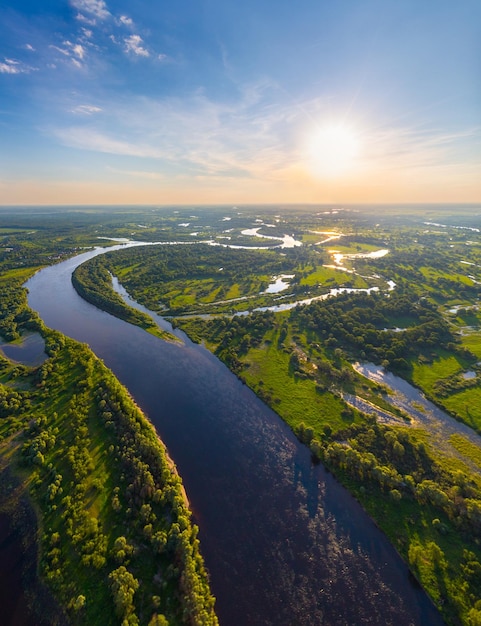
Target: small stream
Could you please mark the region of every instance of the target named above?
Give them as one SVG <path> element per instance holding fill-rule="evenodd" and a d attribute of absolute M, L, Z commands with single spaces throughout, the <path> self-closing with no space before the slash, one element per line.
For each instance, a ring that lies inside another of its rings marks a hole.
<path fill-rule="evenodd" d="M 403 379 L 372 363 L 355 363 L 353 367 L 356 371 L 372 381 L 386 386 L 391 392 L 386 398 L 392 405 L 402 410 L 412 418 L 411 426 L 421 426 L 429 432 L 432 445 L 451 454 L 456 456 L 469 464 L 474 470 L 481 474 L 481 469 L 463 456 L 449 443 L 450 436 L 454 434 L 461 435 L 477 446 L 481 448 L 481 436 L 468 426 L 456 420 L 425 397 L 422 392 Z"/>

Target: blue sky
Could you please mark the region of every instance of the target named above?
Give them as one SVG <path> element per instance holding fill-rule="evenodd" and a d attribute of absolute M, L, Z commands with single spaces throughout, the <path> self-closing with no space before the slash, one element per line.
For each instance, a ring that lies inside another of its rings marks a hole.
<path fill-rule="evenodd" d="M 230 203 L 255 202 L 481 202 L 481 3 L 477 0 L 295 0 L 242 0 L 178 0 L 174 3 L 145 1 L 71 0 L 3 1 L 0 11 L 0 204 Z"/>

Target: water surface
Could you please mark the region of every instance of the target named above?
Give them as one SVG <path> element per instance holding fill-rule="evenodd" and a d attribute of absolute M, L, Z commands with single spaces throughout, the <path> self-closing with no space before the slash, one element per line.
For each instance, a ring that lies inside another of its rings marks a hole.
<path fill-rule="evenodd" d="M 40 365 L 48 358 L 45 352 L 45 342 L 42 336 L 38 333 L 25 333 L 18 342 L 5 342 L 0 336 L 0 352 L 4 354 L 7 358 L 14 362 L 33 367 Z"/>

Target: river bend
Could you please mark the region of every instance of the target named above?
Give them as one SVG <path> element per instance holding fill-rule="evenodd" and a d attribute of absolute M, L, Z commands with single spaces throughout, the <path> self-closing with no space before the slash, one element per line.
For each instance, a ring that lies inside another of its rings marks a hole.
<path fill-rule="evenodd" d="M 155 426 L 181 474 L 200 534 L 201 548 L 210 574 L 218 615 L 222 626 L 396 625 L 436 625 L 444 623 L 428 598 L 414 581 L 397 553 L 351 495 L 321 465 L 312 466 L 308 449 L 299 443 L 282 421 L 208 351 L 184 338 L 183 346 L 165 342 L 98 309 L 81 299 L 71 286 L 71 273 L 79 263 L 106 250 L 94 250 L 41 271 L 28 281 L 29 305 L 40 314 L 47 325 L 89 345 L 128 389 Z"/>

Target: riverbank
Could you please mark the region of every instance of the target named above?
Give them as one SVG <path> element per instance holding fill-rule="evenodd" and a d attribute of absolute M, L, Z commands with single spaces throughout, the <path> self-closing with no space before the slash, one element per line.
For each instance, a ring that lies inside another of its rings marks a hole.
<path fill-rule="evenodd" d="M 48 589 L 38 578 L 39 529 L 36 511 L 28 492 L 28 487 L 11 466 L 5 465 L 4 457 L 0 455 L 0 554 L 1 558 L 0 577 L 0 598 L 2 609 L 2 623 L 11 626 L 65 626 L 69 623 L 65 614 Z"/>
<path fill-rule="evenodd" d="M 113 625 L 125 619 L 145 624 L 164 617 L 172 624 L 183 624 L 186 620 L 216 626 L 218 622 L 203 560 L 200 554 L 196 528 L 192 521 L 180 479 L 153 427 L 112 374 L 87 347 L 47 328 L 27 306 L 25 290 L 18 286 L 10 295 L 16 306 L 14 315 L 4 316 L 14 308 L 3 306 L 2 326 L 21 335 L 27 328 L 41 336 L 45 353 L 42 365 L 22 365 L 4 358 L 0 359 L 0 462 L 2 468 L 0 496 L 5 567 L 13 565 L 12 577 L 6 585 L 10 618 L 29 625 L 95 624 Z M 2 576 L 9 576 L 2 567 Z"/>
<path fill-rule="evenodd" d="M 177 339 L 157 326 L 152 317 L 128 305 L 112 288 L 112 277 L 102 264 L 102 260 L 97 257 L 87 266 L 79 266 L 72 275 L 72 284 L 81 297 L 92 304 L 130 323 L 137 325 L 153 335 L 166 340 L 174 341 Z"/>

